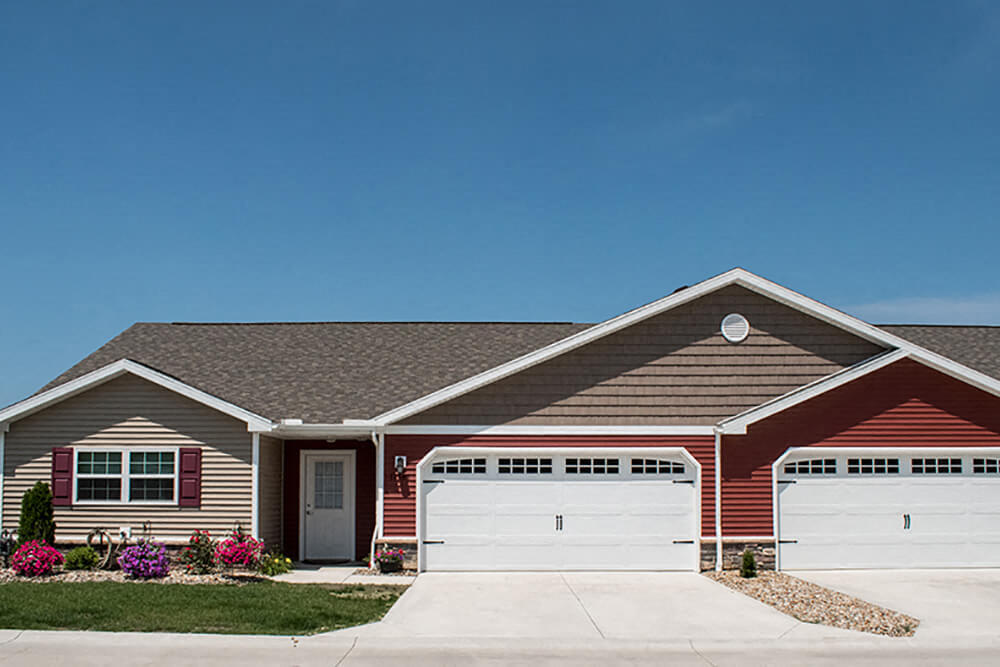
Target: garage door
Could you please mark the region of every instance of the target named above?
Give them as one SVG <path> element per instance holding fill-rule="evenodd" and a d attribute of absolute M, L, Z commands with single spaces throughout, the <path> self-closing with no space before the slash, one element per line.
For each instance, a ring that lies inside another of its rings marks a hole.
<path fill-rule="evenodd" d="M 424 464 L 422 484 L 423 532 L 422 567 L 429 570 L 690 570 L 696 567 L 696 466 L 677 453 L 645 453 L 630 455 L 613 452 L 589 450 L 582 453 L 535 451 L 524 454 L 482 452 L 458 456 L 446 450 Z"/>
<path fill-rule="evenodd" d="M 1000 458 L 996 456 L 911 453 L 903 456 L 876 452 L 816 457 L 802 454 L 781 464 L 778 478 L 779 556 L 782 569 L 899 568 L 924 567 L 1000 567 Z"/>

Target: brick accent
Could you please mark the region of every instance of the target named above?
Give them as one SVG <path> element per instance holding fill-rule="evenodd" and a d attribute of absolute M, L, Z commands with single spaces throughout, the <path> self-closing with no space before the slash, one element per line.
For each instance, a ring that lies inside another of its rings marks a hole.
<path fill-rule="evenodd" d="M 723 569 L 727 570 L 740 569 L 742 562 L 743 552 L 748 548 L 753 551 L 759 569 L 766 570 L 775 570 L 775 543 L 771 541 L 723 541 Z M 715 569 L 716 547 L 715 541 L 701 541 L 700 558 L 702 571 Z"/>

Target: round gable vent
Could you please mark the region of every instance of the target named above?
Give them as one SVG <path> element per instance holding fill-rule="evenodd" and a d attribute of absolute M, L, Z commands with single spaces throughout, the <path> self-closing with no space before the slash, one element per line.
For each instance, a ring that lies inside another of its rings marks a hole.
<path fill-rule="evenodd" d="M 724 317 L 721 323 L 721 332 L 725 339 L 731 343 L 739 343 L 746 339 L 749 333 L 750 327 L 748 320 L 740 314 L 733 313 Z"/>

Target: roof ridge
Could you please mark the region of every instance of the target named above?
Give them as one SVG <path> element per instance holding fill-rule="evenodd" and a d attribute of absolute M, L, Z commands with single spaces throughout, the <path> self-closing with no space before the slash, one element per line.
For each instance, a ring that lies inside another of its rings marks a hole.
<path fill-rule="evenodd" d="M 139 322 L 135 324 L 152 325 L 189 326 L 287 326 L 310 325 L 339 325 L 354 324 L 377 325 L 419 324 L 452 325 L 487 325 L 494 324 L 527 326 L 534 325 L 544 326 L 553 325 L 591 326 L 591 323 L 560 321 L 415 321 L 408 320 L 393 321 L 273 321 L 251 322 L 195 322 L 185 321 L 163 322 Z"/>

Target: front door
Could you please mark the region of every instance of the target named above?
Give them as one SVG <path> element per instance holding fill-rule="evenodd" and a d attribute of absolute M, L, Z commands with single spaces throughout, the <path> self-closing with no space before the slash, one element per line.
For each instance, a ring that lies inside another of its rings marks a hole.
<path fill-rule="evenodd" d="M 303 528 L 304 560 L 350 560 L 354 558 L 354 452 L 310 452 L 303 452 L 302 470 L 304 482 L 303 513 Z"/>

